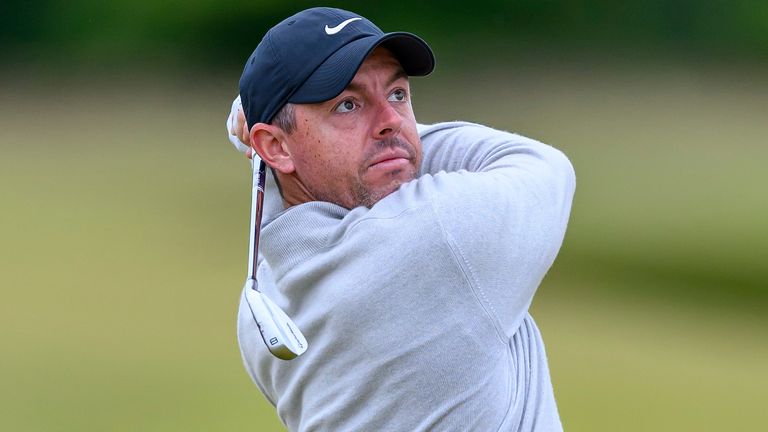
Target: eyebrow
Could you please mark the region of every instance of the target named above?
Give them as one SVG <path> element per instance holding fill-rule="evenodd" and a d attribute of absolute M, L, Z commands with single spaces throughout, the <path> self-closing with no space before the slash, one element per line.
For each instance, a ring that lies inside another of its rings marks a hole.
<path fill-rule="evenodd" d="M 386 83 L 386 86 L 389 86 L 395 82 L 400 79 L 406 78 L 407 80 L 408 75 L 402 68 L 398 68 L 398 70 L 394 73 L 392 75 Z M 349 91 L 362 92 L 363 88 L 360 85 L 353 82 L 349 82 L 351 83 L 344 89 Z"/>

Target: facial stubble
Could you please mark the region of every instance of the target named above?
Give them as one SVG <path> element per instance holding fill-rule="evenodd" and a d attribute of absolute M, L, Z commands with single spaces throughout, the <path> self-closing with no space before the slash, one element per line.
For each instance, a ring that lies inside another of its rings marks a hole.
<path fill-rule="evenodd" d="M 414 147 L 398 137 L 390 137 L 383 140 L 377 141 L 363 157 L 363 162 L 355 175 L 349 175 L 347 184 L 350 185 L 351 202 L 347 202 L 341 197 L 336 194 L 331 194 L 311 184 L 307 184 L 308 189 L 312 190 L 312 194 L 319 200 L 333 203 L 349 209 L 361 206 L 370 208 L 379 201 L 398 189 L 401 185 L 415 179 L 420 161 Z M 383 151 L 396 148 L 407 152 L 410 165 L 405 168 L 387 173 L 387 176 L 391 179 L 390 183 L 382 185 L 367 185 L 363 180 L 372 160 Z M 402 176 L 403 170 L 410 170 L 406 175 Z"/>

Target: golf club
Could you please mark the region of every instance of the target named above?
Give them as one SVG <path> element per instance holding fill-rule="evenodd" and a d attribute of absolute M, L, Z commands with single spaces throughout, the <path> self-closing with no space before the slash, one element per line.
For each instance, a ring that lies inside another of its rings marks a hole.
<path fill-rule="evenodd" d="M 291 360 L 304 353 L 308 345 L 306 339 L 299 329 L 283 311 L 258 289 L 257 276 L 257 270 L 258 250 L 265 181 L 265 162 L 261 160 L 258 164 L 254 161 L 251 214 L 248 268 L 248 273 L 244 288 L 246 301 L 253 317 L 260 331 L 263 340 L 270 352 L 275 356 L 283 360 Z"/>

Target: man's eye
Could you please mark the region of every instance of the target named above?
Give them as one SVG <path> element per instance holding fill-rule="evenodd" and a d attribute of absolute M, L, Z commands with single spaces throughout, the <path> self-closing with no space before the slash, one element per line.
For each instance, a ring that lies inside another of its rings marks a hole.
<path fill-rule="evenodd" d="M 353 101 L 349 100 L 345 100 L 338 104 L 335 110 L 336 112 L 343 113 L 349 112 L 355 109 L 356 105 Z"/>
<path fill-rule="evenodd" d="M 391 93 L 391 94 L 388 99 L 390 101 L 397 102 L 401 102 L 406 100 L 406 94 L 404 90 L 400 89 L 398 89 Z"/>

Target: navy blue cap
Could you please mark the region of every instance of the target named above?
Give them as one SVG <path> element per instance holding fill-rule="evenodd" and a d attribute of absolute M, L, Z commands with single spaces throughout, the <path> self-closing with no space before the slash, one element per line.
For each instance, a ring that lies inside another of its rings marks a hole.
<path fill-rule="evenodd" d="M 351 12 L 339 9 L 322 7 L 304 10 L 282 21 L 267 32 L 246 63 L 240 82 L 240 95 L 248 126 L 258 123 L 269 123 L 286 103 L 317 103 L 329 100 L 339 95 L 353 79 L 363 61 L 374 48 L 381 45 L 389 49 L 398 60 L 406 73 L 411 76 L 427 76 L 434 68 L 434 56 L 429 46 L 418 36 L 403 32 L 385 33 L 367 19 Z"/>

